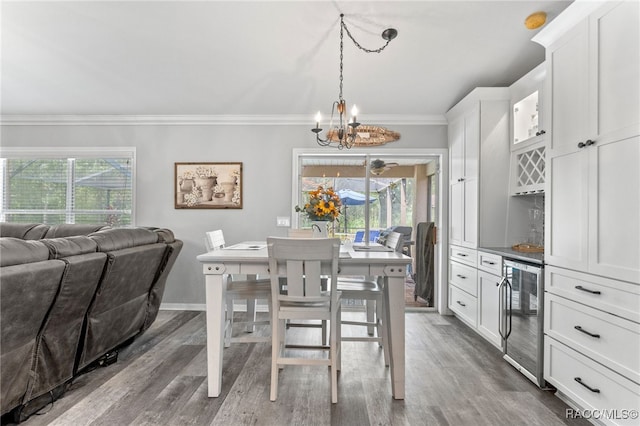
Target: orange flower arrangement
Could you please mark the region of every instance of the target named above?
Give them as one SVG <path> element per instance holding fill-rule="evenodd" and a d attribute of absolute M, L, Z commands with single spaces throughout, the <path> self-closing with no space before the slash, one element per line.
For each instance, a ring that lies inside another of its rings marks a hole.
<path fill-rule="evenodd" d="M 333 221 L 337 219 L 340 213 L 340 209 L 342 205 L 340 198 L 336 192 L 331 187 L 325 188 L 323 186 L 319 186 L 316 190 L 309 192 L 309 201 L 302 207 L 298 206 L 294 207 L 296 212 L 304 212 L 311 221 Z"/>

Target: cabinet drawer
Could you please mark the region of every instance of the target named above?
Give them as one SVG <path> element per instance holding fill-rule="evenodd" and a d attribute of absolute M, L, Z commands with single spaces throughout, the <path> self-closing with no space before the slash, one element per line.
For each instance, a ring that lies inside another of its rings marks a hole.
<path fill-rule="evenodd" d="M 498 276 L 503 276 L 502 265 L 502 256 L 495 254 L 478 251 L 478 269 L 485 271 Z"/>
<path fill-rule="evenodd" d="M 545 286 L 547 291 L 577 302 L 623 317 L 635 322 L 640 322 L 640 285 L 631 284 L 626 282 L 610 279 L 555 267 L 549 265 L 545 270 Z"/>
<path fill-rule="evenodd" d="M 637 410 L 640 396 L 640 386 L 613 372 L 575 351 L 545 335 L 545 371 L 544 378 L 576 403 L 584 410 L 607 410 L 611 413 L 617 410 L 618 418 L 608 419 L 603 415 L 599 420 L 607 424 L 637 425 L 637 419 L 621 418 L 625 410 Z M 591 390 L 585 386 L 589 386 Z"/>
<path fill-rule="evenodd" d="M 449 288 L 449 308 L 454 312 L 462 319 L 468 323 L 475 329 L 477 326 L 477 299 L 474 297 L 454 286 L 450 285 Z"/>
<path fill-rule="evenodd" d="M 455 260 L 473 267 L 477 267 L 477 252 L 476 250 L 458 246 L 454 246 L 450 246 L 449 254 L 450 260 Z"/>
<path fill-rule="evenodd" d="M 458 262 L 450 262 L 449 274 L 450 282 L 461 289 L 474 296 L 477 296 L 477 270 L 468 266 L 457 263 Z"/>
<path fill-rule="evenodd" d="M 640 324 L 629 321 L 562 298 L 548 293 L 545 302 L 545 333 L 575 349 L 598 362 L 614 370 L 637 383 L 640 383 Z"/>

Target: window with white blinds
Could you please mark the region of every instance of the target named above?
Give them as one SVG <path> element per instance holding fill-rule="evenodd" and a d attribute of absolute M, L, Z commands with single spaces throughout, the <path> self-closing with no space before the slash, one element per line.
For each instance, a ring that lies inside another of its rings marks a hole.
<path fill-rule="evenodd" d="M 2 195 L 0 201 L 0 221 L 9 222 L 59 224 L 65 223 L 106 224 L 113 226 L 134 225 L 134 216 L 135 148 L 120 149 L 82 149 L 74 148 L 46 149 L 25 149 L 15 148 L 0 150 L 0 184 L 2 188 Z"/>

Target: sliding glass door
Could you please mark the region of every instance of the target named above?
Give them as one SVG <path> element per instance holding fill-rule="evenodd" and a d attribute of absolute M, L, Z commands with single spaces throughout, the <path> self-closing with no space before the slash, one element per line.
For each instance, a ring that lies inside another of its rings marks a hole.
<path fill-rule="evenodd" d="M 391 231 L 402 232 L 405 241 L 404 252 L 415 260 L 408 271 L 409 284 L 416 274 L 416 261 L 424 263 L 424 259 L 416 259 L 417 228 L 419 224 L 433 222 L 435 227 L 440 227 L 439 173 L 443 155 L 437 154 L 385 150 L 378 153 L 338 152 L 330 150 L 314 150 L 294 153 L 294 177 L 292 198 L 294 205 L 303 206 L 308 200 L 310 191 L 314 191 L 320 186 L 333 188 L 340 197 L 342 205 L 339 218 L 334 229 L 335 235 L 344 240 L 362 243 L 377 241 Z M 310 228 L 312 223 L 305 215 L 295 214 L 292 221 L 293 227 Z M 441 246 L 434 251 L 435 270 L 441 271 Z M 433 306 L 434 299 L 430 298 L 429 305 Z"/>

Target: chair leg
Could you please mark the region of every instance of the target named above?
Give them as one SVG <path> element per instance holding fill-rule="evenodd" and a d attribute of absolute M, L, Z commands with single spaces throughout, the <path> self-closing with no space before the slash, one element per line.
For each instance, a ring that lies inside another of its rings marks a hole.
<path fill-rule="evenodd" d="M 280 355 L 280 345 L 281 337 L 284 327 L 284 321 L 280 321 L 272 315 L 272 349 L 271 372 L 270 401 L 276 401 L 278 388 L 278 374 L 279 372 L 278 359 Z"/>
<path fill-rule="evenodd" d="M 332 326 L 330 332 L 330 350 L 331 366 L 330 370 L 331 378 L 331 399 L 332 403 L 338 403 L 337 374 L 341 367 L 340 350 L 340 331 L 341 327 L 338 325 L 341 317 L 340 312 L 340 308 L 338 307 L 337 311 L 332 319 Z"/>
<path fill-rule="evenodd" d="M 245 331 L 252 334 L 255 330 L 255 324 L 253 324 L 256 320 L 256 299 L 246 299 L 247 309 L 247 321 L 249 322 L 246 326 Z"/>
<path fill-rule="evenodd" d="M 233 298 L 227 298 L 226 305 L 226 310 L 227 326 L 225 329 L 224 347 L 230 347 L 231 341 L 233 330 L 233 315 L 234 317 L 233 308 Z"/>
<path fill-rule="evenodd" d="M 370 323 L 372 323 L 376 320 L 374 318 L 375 314 L 375 311 L 377 304 L 374 300 L 365 300 L 366 312 L 366 321 Z M 367 326 L 367 332 L 369 336 L 373 336 L 374 332 L 374 326 L 370 325 L 372 326 Z M 375 304 L 376 306 L 373 305 Z"/>
<path fill-rule="evenodd" d="M 384 322 L 382 320 L 384 317 L 383 306 L 383 302 L 380 300 L 376 300 L 376 316 L 375 320 L 376 326 L 376 337 L 383 337 L 382 322 Z M 384 337 L 383 341 L 379 342 L 379 347 L 384 347 Z"/>
<path fill-rule="evenodd" d="M 384 307 L 381 310 L 381 316 L 378 317 L 378 323 L 381 324 L 381 328 L 382 344 L 384 355 L 385 365 L 387 368 L 390 364 L 389 359 L 390 359 L 389 348 L 389 332 L 386 311 L 386 305 L 383 303 L 380 304 Z"/>
<path fill-rule="evenodd" d="M 321 340 L 322 338 L 321 344 L 324 345 L 328 342 L 327 337 L 327 321 L 323 320 L 321 322 L 321 335 L 322 333 Z"/>

